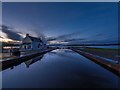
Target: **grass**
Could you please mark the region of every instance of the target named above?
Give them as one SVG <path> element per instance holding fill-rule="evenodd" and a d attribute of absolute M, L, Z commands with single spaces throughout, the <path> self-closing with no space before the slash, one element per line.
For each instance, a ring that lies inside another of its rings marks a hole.
<path fill-rule="evenodd" d="M 115 51 L 119 51 L 120 49 L 107 48 L 97 48 L 93 47 L 89 47 L 86 49 L 93 50 L 100 50 L 105 51 L 103 50 L 107 51 L 105 50 Z"/>

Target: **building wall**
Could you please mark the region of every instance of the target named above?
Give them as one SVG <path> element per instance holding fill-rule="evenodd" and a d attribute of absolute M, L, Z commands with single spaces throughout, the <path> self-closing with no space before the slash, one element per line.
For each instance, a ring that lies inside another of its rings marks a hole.
<path fill-rule="evenodd" d="M 33 42 L 32 45 L 32 49 L 40 49 L 44 48 L 43 45 L 43 43 L 39 42 Z"/>

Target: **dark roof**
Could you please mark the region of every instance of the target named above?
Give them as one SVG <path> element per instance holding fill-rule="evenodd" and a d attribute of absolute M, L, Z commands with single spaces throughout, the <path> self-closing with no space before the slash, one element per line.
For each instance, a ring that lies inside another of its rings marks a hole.
<path fill-rule="evenodd" d="M 41 42 L 43 41 L 39 38 L 33 37 L 31 36 L 27 36 L 33 41 L 37 42 Z"/>

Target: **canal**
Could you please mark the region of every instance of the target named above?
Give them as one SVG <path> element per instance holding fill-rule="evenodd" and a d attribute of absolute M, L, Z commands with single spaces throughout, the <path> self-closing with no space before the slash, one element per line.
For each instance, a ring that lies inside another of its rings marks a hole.
<path fill-rule="evenodd" d="M 90 88 L 94 87 L 99 88 L 118 88 L 119 84 L 119 77 L 107 70 L 88 59 L 73 51 L 65 49 L 63 50 L 64 49 L 57 50 L 59 49 L 52 51 L 43 55 L 33 59 L 25 62 L 17 66 L 16 66 L 12 69 L 8 69 L 2 72 L 3 82 L 3 88 L 73 88 L 77 87 L 84 88 Z"/>

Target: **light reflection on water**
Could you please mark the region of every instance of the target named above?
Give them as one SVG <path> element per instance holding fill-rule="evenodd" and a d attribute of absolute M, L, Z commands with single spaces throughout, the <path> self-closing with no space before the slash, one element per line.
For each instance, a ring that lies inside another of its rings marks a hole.
<path fill-rule="evenodd" d="M 24 87 L 31 88 L 48 88 L 73 87 L 110 87 L 108 88 L 115 87 L 113 88 L 118 87 L 118 77 L 113 74 L 100 66 L 82 56 L 70 50 L 55 50 L 53 51 L 48 53 L 43 56 L 39 56 L 40 60 L 36 59 L 37 62 L 31 64 L 32 60 L 30 61 L 29 61 L 28 65 L 30 65 L 29 68 L 26 68 L 26 64 L 24 63 L 20 64 L 22 65 L 17 66 L 13 69 L 10 69 L 3 71 L 3 87 L 10 88 L 23 88 L 21 87 L 26 88 Z"/>

